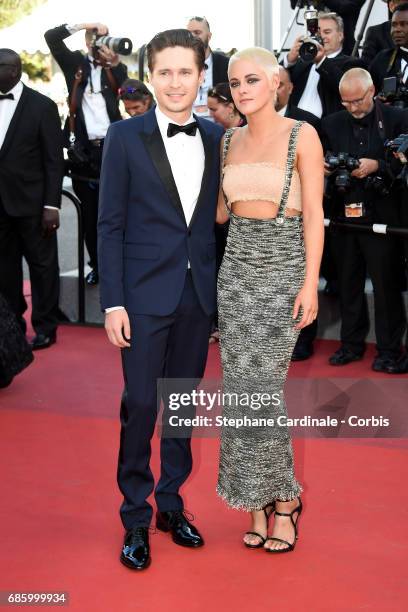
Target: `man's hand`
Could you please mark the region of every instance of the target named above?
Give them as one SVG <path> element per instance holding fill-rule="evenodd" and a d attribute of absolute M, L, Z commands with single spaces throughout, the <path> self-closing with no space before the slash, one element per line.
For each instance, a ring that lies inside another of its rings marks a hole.
<path fill-rule="evenodd" d="M 324 165 L 324 175 L 326 176 L 330 176 L 333 172 L 335 170 L 332 170 L 327 162 L 325 162 Z"/>
<path fill-rule="evenodd" d="M 116 54 L 107 47 L 106 45 L 102 45 L 102 46 L 98 48 L 98 58 L 102 66 L 107 67 L 115 67 L 119 65 L 120 61 L 119 55 Z"/>
<path fill-rule="evenodd" d="M 129 348 L 130 346 L 131 332 L 129 318 L 126 310 L 122 309 L 118 310 L 115 310 L 105 314 L 105 328 L 110 342 L 115 346 L 119 348 Z"/>
<path fill-rule="evenodd" d="M 324 47 L 320 44 L 317 45 L 318 50 L 317 54 L 314 60 L 315 65 L 316 64 L 319 64 L 325 57 L 325 51 Z"/>
<path fill-rule="evenodd" d="M 98 35 L 107 35 L 109 32 L 108 27 L 104 24 L 102 24 L 98 22 L 94 23 L 88 23 L 80 24 L 77 29 L 84 29 L 92 32 L 95 30 Z"/>
<path fill-rule="evenodd" d="M 48 208 L 43 208 L 42 223 L 43 233 L 45 237 L 49 237 L 58 229 L 60 224 L 59 216 L 59 212 L 60 211 Z"/>
<path fill-rule="evenodd" d="M 287 56 L 287 60 L 289 64 L 295 64 L 299 58 L 299 50 L 303 42 L 303 36 L 300 36 L 296 38 L 294 43 Z"/>
<path fill-rule="evenodd" d="M 368 158 L 363 158 L 359 160 L 361 165 L 351 173 L 353 177 L 360 179 L 364 179 L 369 175 L 378 171 L 379 167 L 379 164 L 377 160 L 367 159 Z"/>

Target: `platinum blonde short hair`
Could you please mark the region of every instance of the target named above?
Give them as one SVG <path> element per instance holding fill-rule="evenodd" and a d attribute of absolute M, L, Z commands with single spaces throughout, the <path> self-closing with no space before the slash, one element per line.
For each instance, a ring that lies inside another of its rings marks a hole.
<path fill-rule="evenodd" d="M 279 76 L 279 64 L 273 52 L 261 47 L 250 47 L 237 52 L 232 55 L 229 62 L 228 73 L 233 63 L 238 60 L 245 60 L 253 62 L 261 67 L 270 78 L 275 75 Z"/>
<path fill-rule="evenodd" d="M 351 82 L 356 81 L 360 82 L 363 86 L 368 88 L 373 85 L 373 81 L 370 73 L 366 69 L 356 67 L 351 69 L 344 73 L 340 81 L 339 85 L 339 89 L 350 84 Z"/>

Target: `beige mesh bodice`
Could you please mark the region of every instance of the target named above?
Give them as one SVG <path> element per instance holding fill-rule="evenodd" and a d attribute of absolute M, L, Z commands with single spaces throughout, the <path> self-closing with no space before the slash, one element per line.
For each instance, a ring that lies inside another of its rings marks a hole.
<path fill-rule="evenodd" d="M 256 162 L 250 163 L 226 164 L 224 168 L 223 185 L 223 190 L 227 198 L 229 208 L 234 202 L 253 201 L 269 201 L 274 203 L 279 206 L 282 195 L 285 178 L 285 168 L 271 162 Z M 298 171 L 294 167 L 286 208 L 295 210 L 301 212 L 301 186 Z"/>

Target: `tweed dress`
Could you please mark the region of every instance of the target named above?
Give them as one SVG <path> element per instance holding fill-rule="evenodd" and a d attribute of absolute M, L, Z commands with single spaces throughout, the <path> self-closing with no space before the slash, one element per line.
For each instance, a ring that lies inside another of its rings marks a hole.
<path fill-rule="evenodd" d="M 246 424 L 240 427 L 226 425 L 222 426 L 217 493 L 232 507 L 249 511 L 261 509 L 274 500 L 291 500 L 299 495 L 302 488 L 295 478 L 291 437 L 287 425 L 277 425 L 278 416 L 284 419 L 287 415 L 283 392 L 291 357 L 298 335 L 292 315 L 295 299 L 304 282 L 305 270 L 305 255 L 302 216 L 284 216 L 295 163 L 297 138 L 302 122 L 297 122 L 291 131 L 282 194 L 276 218 L 270 219 L 254 219 L 235 215 L 229 208 L 230 224 L 226 248 L 218 279 L 218 303 L 221 357 L 223 370 L 223 393 L 231 399 L 224 401 L 223 416 L 228 422 L 237 423 L 247 417 Z M 260 407 L 255 401 L 256 408 L 241 398 L 259 398 L 261 393 L 274 400 Z M 223 169 L 232 133 L 229 129 L 224 138 Z"/>

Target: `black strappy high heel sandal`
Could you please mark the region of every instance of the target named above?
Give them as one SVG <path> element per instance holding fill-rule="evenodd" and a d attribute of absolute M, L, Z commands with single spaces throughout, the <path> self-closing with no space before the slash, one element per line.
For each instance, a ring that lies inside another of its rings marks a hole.
<path fill-rule="evenodd" d="M 275 515 L 281 516 L 285 516 L 290 517 L 290 519 L 294 528 L 295 536 L 293 543 L 287 541 L 276 537 L 267 537 L 265 542 L 269 540 L 280 542 L 286 545 L 286 548 L 276 549 L 269 548 L 265 548 L 265 551 L 269 553 L 284 553 L 289 552 L 294 550 L 298 536 L 298 532 L 297 523 L 303 508 L 302 502 L 299 496 L 299 504 L 293 511 L 289 513 L 285 513 L 279 512 L 275 510 Z M 296 522 L 293 518 L 293 514 L 297 513 Z"/>
<path fill-rule="evenodd" d="M 261 541 L 257 544 L 251 544 L 244 541 L 244 545 L 248 548 L 255 549 L 263 547 L 267 539 L 257 532 L 252 531 L 248 531 L 243 535 L 253 535 L 259 537 Z M 266 529 L 268 530 L 270 516 L 275 512 L 275 502 L 271 502 L 273 503 L 268 504 L 262 509 L 265 515 L 266 521 Z M 272 510 L 268 513 L 267 509 L 269 508 Z"/>

